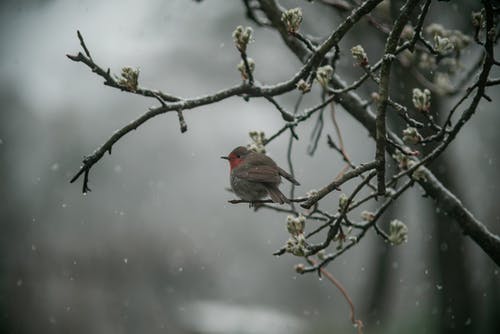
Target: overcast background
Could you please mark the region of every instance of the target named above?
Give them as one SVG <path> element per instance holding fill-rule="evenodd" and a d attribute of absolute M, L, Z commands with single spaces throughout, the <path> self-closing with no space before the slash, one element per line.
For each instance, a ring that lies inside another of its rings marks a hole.
<path fill-rule="evenodd" d="M 239 83 L 239 56 L 232 44 L 231 34 L 237 24 L 249 25 L 241 1 L 127 1 L 28 0 L 2 2 L 0 16 L 0 297 L 0 333 L 308 333 L 355 332 L 350 323 L 348 305 L 330 283 L 314 275 L 295 275 L 293 265 L 303 260 L 287 255 L 277 258 L 271 255 L 287 241 L 286 215 L 263 210 L 254 212 L 245 205 L 228 205 L 228 163 L 218 158 L 249 142 L 248 131 L 261 130 L 270 135 L 284 124 L 278 112 L 267 101 L 234 99 L 184 112 L 189 131 L 181 135 L 175 112 L 156 117 L 122 139 L 90 172 L 91 193 L 82 196 L 80 180 L 74 184 L 67 182 L 78 169 L 83 156 L 90 153 L 114 132 L 158 102 L 103 86 L 102 80 L 82 64 L 72 62 L 64 56 L 81 51 L 75 30 L 81 30 L 95 62 L 117 74 L 123 66 L 140 67 L 140 85 L 187 98 L 210 93 Z M 454 223 L 434 209 L 432 200 L 422 198 L 417 185 L 383 219 L 399 218 L 409 226 L 409 243 L 392 249 L 370 232 L 363 242 L 328 266 L 351 294 L 368 333 L 437 333 L 447 320 L 466 332 L 495 332 L 498 328 L 499 270 L 476 245 L 461 236 Z M 494 231 L 500 232 L 498 126 L 500 119 L 496 102 L 484 103 L 450 149 L 447 163 L 434 167 L 453 176 L 453 187 L 471 211 Z M 297 128 L 301 139 L 294 148 L 296 175 L 302 185 L 297 191 L 300 196 L 331 181 L 343 166 L 341 158 L 327 147 L 323 137 L 314 158 L 305 154 L 314 121 Z M 275 83 L 286 79 L 301 66 L 274 31 L 257 27 L 248 52 L 257 63 L 255 75 L 262 83 Z M 356 162 L 372 160 L 374 145 L 364 129 L 339 108 L 338 117 L 350 157 Z M 304 30 L 324 37 L 342 19 L 336 12 L 318 3 L 283 1 L 285 7 L 301 6 L 305 13 Z M 361 75 L 352 65 L 348 49 L 363 40 L 372 59 L 377 59 L 382 51 L 381 34 L 368 35 L 366 25 L 354 30 L 343 43 L 339 73 L 348 79 Z M 469 7 L 434 5 L 433 10 L 453 29 L 468 25 Z M 285 168 L 287 135 L 269 144 L 268 153 Z M 335 212 L 338 194 L 331 194 L 321 202 L 326 211 Z M 279 100 L 289 109 L 297 97 L 296 93 Z M 408 98 L 412 87 L 401 86 L 401 99 Z M 324 133 L 335 134 L 328 116 Z M 318 91 L 314 91 L 303 107 L 318 99 Z M 435 234 L 437 223 L 452 231 Z M 499 89 L 489 89 L 489 95 L 495 99 Z M 452 234 L 457 242 L 445 241 Z"/>

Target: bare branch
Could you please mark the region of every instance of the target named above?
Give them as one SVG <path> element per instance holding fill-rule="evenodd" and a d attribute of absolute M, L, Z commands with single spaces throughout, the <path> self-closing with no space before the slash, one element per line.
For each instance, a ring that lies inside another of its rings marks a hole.
<path fill-rule="evenodd" d="M 428 169 L 422 166 L 421 170 L 425 175 L 425 179 L 416 180 L 436 202 L 437 206 L 447 210 L 450 215 L 455 218 L 465 233 L 470 235 L 477 244 L 498 264 L 500 264 L 500 241 L 498 237 L 493 234 L 464 207 L 463 203 L 445 187 L 439 181 Z M 368 130 L 371 136 L 375 137 L 376 132 L 375 121 L 375 116 L 357 94 L 353 93 L 351 89 L 335 74 L 332 80 L 333 87 L 339 93 L 333 95 L 334 100 L 343 106 L 346 110 Z M 303 45 L 291 42 L 288 35 L 279 27 L 279 23 L 273 22 L 273 25 L 277 27 L 284 41 L 297 56 L 300 59 L 304 61 L 307 57 L 308 51 Z M 263 12 L 270 18 L 280 17 L 281 13 L 274 1 L 268 0 L 267 1 L 261 0 L 261 4 L 265 2 L 272 5 L 262 7 Z M 388 131 L 388 137 L 401 145 L 404 144 L 397 136 Z M 392 154 L 394 148 L 391 146 L 387 146 L 388 151 Z M 377 194 L 371 194 L 368 198 L 373 198 Z"/>
<path fill-rule="evenodd" d="M 277 108 L 280 113 L 282 117 L 285 121 L 291 122 L 295 121 L 295 117 L 286 111 L 275 99 L 270 96 L 264 96 L 264 98 L 268 100 L 270 102 Z"/>
<path fill-rule="evenodd" d="M 379 103 L 377 108 L 376 129 L 376 152 L 375 157 L 378 164 L 377 169 L 377 177 L 378 191 L 380 195 L 385 194 L 385 173 L 386 129 L 386 107 L 388 103 L 389 95 L 389 86 L 391 67 L 394 56 L 401 33 L 405 25 L 408 21 L 413 10 L 421 0 L 408 0 L 401 10 L 401 13 L 395 22 L 393 28 L 390 33 L 385 46 L 384 55 L 380 73 L 379 98 Z"/>
<path fill-rule="evenodd" d="M 352 323 L 356 326 L 358 330 L 358 334 L 362 334 L 363 332 L 362 330 L 364 326 L 362 320 L 356 319 L 355 312 L 355 307 L 353 302 L 350 296 L 347 291 L 337 279 L 329 272 L 324 268 L 320 268 L 320 272 L 339 290 L 344 297 L 348 303 L 350 308 L 350 318 Z M 314 266 L 318 263 L 315 260 L 307 256 L 306 259 L 310 265 Z"/>
<path fill-rule="evenodd" d="M 464 207 L 458 198 L 446 189 L 425 166 L 434 160 L 445 150 L 475 113 L 482 99 L 491 100 L 486 91 L 487 87 L 500 84 L 500 79 L 489 77 L 492 67 L 499 64 L 495 59 L 493 46 L 496 40 L 496 33 L 494 21 L 495 10 L 489 1 L 483 1 L 486 23 L 484 41 L 481 45 L 483 53 L 449 96 L 459 93 L 464 93 L 449 111 L 443 125 L 438 125 L 430 115 L 422 114 L 423 122 L 413 119 L 405 106 L 391 99 L 389 92 L 392 62 L 398 54 L 408 49 L 412 51 L 417 47 L 436 55 L 438 62 L 441 57 L 430 43 L 423 38 L 421 31 L 432 0 L 407 0 L 387 39 L 383 56 L 372 66 L 363 66 L 365 73 L 350 85 L 346 85 L 336 73 L 324 89 L 321 103 L 298 113 L 301 95 L 292 115 L 279 104 L 275 97 L 293 91 L 301 80 L 312 85 L 318 67 L 325 64 L 335 65 L 340 56 L 339 42 L 352 27 L 363 17 L 369 17 L 370 13 L 381 0 L 367 0 L 360 5 L 324 39 L 288 32 L 281 19 L 282 10 L 275 0 L 244 0 L 249 18 L 279 31 L 286 44 L 302 60 L 303 66 L 285 81 L 271 85 L 262 85 L 254 79 L 246 53 L 239 50 L 247 73 L 243 83 L 205 96 L 186 99 L 137 86 L 137 79 L 131 86 L 95 63 L 80 32 L 76 33 L 83 51 L 75 55 L 67 55 L 71 60 L 83 63 L 103 79 L 105 85 L 135 94 L 154 98 L 160 103 L 117 131 L 92 154 L 84 158 L 82 165 L 70 182 L 74 182 L 83 175 L 83 192 L 89 192 L 89 171 L 107 152 L 111 154 L 113 145 L 125 135 L 134 130 L 153 117 L 173 111 L 177 113 L 181 132 L 185 132 L 188 128 L 182 112 L 233 97 L 264 97 L 278 109 L 286 123 L 263 144 L 266 145 L 285 132 L 290 131 L 287 158 L 290 170 L 293 175 L 292 148 L 294 139 L 298 139 L 296 127 L 319 112 L 311 146 L 313 152 L 319 140 L 323 123 L 322 112 L 328 104 L 338 103 L 367 129 L 376 142 L 375 160 L 364 165 L 354 166 L 345 150 L 339 128 L 334 117 L 333 122 L 339 137 L 339 147 L 329 138 L 329 145 L 340 153 L 347 164 L 335 179 L 312 196 L 295 198 L 293 185 L 291 189 L 291 210 L 273 206 L 271 200 L 253 201 L 233 200 L 229 203 L 248 203 L 286 213 L 298 214 L 293 203 L 302 203 L 301 207 L 307 209 L 307 219 L 321 221 L 320 226 L 315 226 L 307 237 L 323 231 L 327 234 L 323 242 L 315 245 L 308 245 L 310 254 L 326 248 L 337 238 L 344 238 L 343 226 L 355 227 L 357 235 L 338 252 L 327 256 L 322 262 L 308 267 L 305 271 L 323 270 L 324 266 L 358 242 L 370 228 L 387 241 L 388 236 L 376 223 L 389 205 L 416 182 L 452 217 L 456 219 L 462 230 L 472 238 L 496 263 L 500 265 L 500 238 L 492 233 Z M 434 144 L 432 152 L 420 159 L 415 156 L 417 151 L 409 148 L 387 126 L 385 116 L 388 105 L 394 108 L 408 125 L 433 131 L 425 138 L 421 137 L 411 145 L 429 142 Z M 319 209 L 319 201 L 347 181 L 357 177 L 362 179 L 347 199 L 347 205 L 341 207 L 336 215 L 330 215 Z M 383 202 L 369 222 L 352 222 L 349 214 L 353 209 L 381 195 Z M 372 113 L 370 103 L 362 100 L 355 92 L 369 77 L 379 86 L 377 111 L 376 116 Z M 410 163 L 400 165 L 401 171 L 386 181 L 385 172 L 385 153 L 403 152 Z M 412 39 L 398 45 L 400 35 L 414 8 L 421 2 L 425 2 L 420 12 Z M 372 187 L 376 191 L 354 202 L 355 198 L 364 187 Z M 397 191 L 386 192 L 386 188 L 395 187 L 402 177 L 409 179 Z M 463 88 L 479 70 L 479 75 L 473 84 L 463 92 Z M 377 189 L 369 181 L 377 175 Z M 416 71 L 417 79 L 427 81 L 420 73 Z M 286 252 L 284 247 L 276 253 Z M 369 170 L 369 176 L 362 175 Z"/>
<path fill-rule="evenodd" d="M 347 244 L 339 251 L 333 254 L 327 255 L 322 262 L 308 268 L 304 268 L 303 272 L 311 272 L 316 271 L 325 266 L 359 242 L 365 235 L 368 230 L 375 225 L 377 221 L 391 204 L 410 187 L 414 184 L 415 180 L 408 180 L 399 190 L 389 196 L 381 207 L 377 211 L 374 215 L 373 220 L 365 224 L 362 228 L 360 233 L 352 240 Z M 380 231 L 377 229 L 375 230 L 378 232 Z"/>
<path fill-rule="evenodd" d="M 338 190 L 339 186 L 351 179 L 360 175 L 368 170 L 375 169 L 377 165 L 377 161 L 373 161 L 365 164 L 362 164 L 357 168 L 346 173 L 339 178 L 335 180 L 320 190 L 301 205 L 303 208 L 308 209 L 312 207 L 316 203 L 328 194 L 334 190 Z"/>
<path fill-rule="evenodd" d="M 248 203 L 254 205 L 254 204 L 258 204 L 275 203 L 270 199 L 264 200 L 250 201 L 239 199 L 235 199 L 237 200 L 230 200 L 227 202 L 233 204 Z M 300 202 L 305 202 L 308 198 L 306 197 L 302 197 L 304 198 L 287 199 L 291 202 L 299 203 Z"/>
<path fill-rule="evenodd" d="M 100 160 L 106 151 L 111 152 L 112 146 L 122 137 L 130 131 L 134 130 L 148 120 L 158 115 L 174 110 L 178 112 L 183 110 L 196 108 L 200 106 L 219 101 L 232 96 L 246 94 L 249 96 L 272 96 L 279 95 L 294 89 L 297 82 L 307 76 L 313 68 L 318 66 L 326 54 L 352 27 L 359 19 L 371 11 L 381 0 L 368 0 L 354 11 L 317 49 L 305 63 L 303 67 L 292 78 L 285 82 L 270 86 L 257 87 L 243 83 L 240 85 L 204 97 L 187 100 L 181 100 L 175 97 L 165 96 L 165 100 L 172 103 L 167 105 L 151 109 L 138 118 L 114 133 L 110 138 L 91 155 L 85 158 L 80 169 L 71 180 L 72 183 L 85 173 L 83 189 L 85 193 L 88 188 L 88 174 L 93 165 Z M 127 89 L 118 84 L 112 77 L 109 70 L 105 71 L 100 67 L 95 64 L 91 58 L 80 53 L 76 56 L 67 55 L 71 60 L 82 62 L 92 69 L 92 70 L 105 79 L 105 84 L 123 90 Z M 160 92 L 155 92 L 136 89 L 135 93 L 156 98 L 157 96 L 164 97 Z M 281 19 L 281 10 L 278 10 L 278 17 L 273 17 L 271 20 L 274 26 L 284 28 Z M 261 0 L 261 7 L 270 6 L 277 7 L 276 3 L 272 0 Z M 86 53 L 90 55 L 80 34 L 78 34 L 82 45 Z"/>

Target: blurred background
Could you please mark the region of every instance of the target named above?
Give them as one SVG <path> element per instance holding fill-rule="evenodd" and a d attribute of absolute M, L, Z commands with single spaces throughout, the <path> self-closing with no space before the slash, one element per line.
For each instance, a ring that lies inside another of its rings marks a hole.
<path fill-rule="evenodd" d="M 241 79 L 236 67 L 240 60 L 230 35 L 238 24 L 254 26 L 254 41 L 247 50 L 256 63 L 255 77 L 264 84 L 287 80 L 301 66 L 274 30 L 257 27 L 246 19 L 242 1 L 188 1 L 6 0 L 0 6 L 0 249 L 0 333 L 356 333 L 349 320 L 349 308 L 338 291 L 327 281 L 314 274 L 296 275 L 292 265 L 303 261 L 288 254 L 278 258 L 271 255 L 287 241 L 286 215 L 266 210 L 252 211 L 245 205 L 230 205 L 228 162 L 218 159 L 237 146 L 249 143 L 248 131 L 261 130 L 270 135 L 284 124 L 279 114 L 269 102 L 257 98 L 248 103 L 238 98 L 184 112 L 189 131 L 181 135 L 175 112 L 157 117 L 123 138 L 90 172 L 91 193 L 82 195 L 80 182 L 70 185 L 69 180 L 78 169 L 82 158 L 104 142 L 116 130 L 158 102 L 101 85 L 103 81 L 82 64 L 69 61 L 65 55 L 81 51 L 75 30 L 81 30 L 95 62 L 117 74 L 123 66 L 140 67 L 140 85 L 184 97 L 206 94 L 237 84 Z M 383 228 L 393 217 L 404 221 L 409 229 L 409 243 L 391 248 L 370 232 L 360 244 L 327 267 L 348 289 L 368 333 L 500 333 L 500 269 L 468 238 L 463 237 L 456 225 L 414 186 L 384 217 Z M 500 233 L 498 124 L 500 117 L 495 103 L 484 103 L 442 159 L 431 166 L 438 175 L 493 232 Z M 340 156 L 327 147 L 324 135 L 314 156 L 306 155 L 314 120 L 297 128 L 301 140 L 294 145 L 294 170 L 302 185 L 296 192 L 299 196 L 332 180 L 344 164 Z M 373 61 L 382 55 L 384 35 L 364 23 L 350 33 L 341 44 L 342 56 L 337 72 L 349 81 L 361 75 L 361 69 L 353 67 L 349 49 L 361 42 Z M 323 37 L 343 19 L 339 13 L 325 4 L 296 1 L 280 1 L 286 8 L 301 6 L 304 12 L 304 31 Z M 375 146 L 364 129 L 339 107 L 337 115 L 349 154 L 355 163 L 372 159 Z M 447 27 L 471 33 L 470 12 L 480 9 L 478 1 L 433 4 L 426 25 L 437 18 Z M 393 89 L 396 99 L 409 104 L 415 80 L 399 67 L 393 74 L 399 79 Z M 269 144 L 267 153 L 286 168 L 287 135 Z M 399 10 L 400 2 L 394 1 L 376 14 L 384 21 Z M 331 194 L 320 203 L 324 209 L 335 213 L 339 194 Z M 299 95 L 293 93 L 277 99 L 290 110 Z M 472 62 L 479 49 L 471 46 L 462 57 L 465 65 Z M 303 103 L 304 108 L 319 100 L 319 92 L 314 90 Z M 327 114 L 324 134 L 336 134 Z M 359 93 L 367 99 L 375 86 L 368 84 Z M 433 98 L 445 110 L 452 100 Z M 494 100 L 498 99 L 498 87 L 487 90 Z"/>

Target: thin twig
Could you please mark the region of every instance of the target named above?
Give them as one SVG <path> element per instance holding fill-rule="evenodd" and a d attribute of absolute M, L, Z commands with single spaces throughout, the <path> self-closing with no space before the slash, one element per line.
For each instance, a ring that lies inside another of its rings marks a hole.
<path fill-rule="evenodd" d="M 374 215 L 373 220 L 365 224 L 358 235 L 349 242 L 350 243 L 345 244 L 343 248 L 335 253 L 327 255 L 321 262 L 317 264 L 303 269 L 304 273 L 310 272 L 314 272 L 322 268 L 352 247 L 356 244 L 363 238 L 366 233 L 377 221 L 391 204 L 410 187 L 414 184 L 415 181 L 410 179 L 399 189 L 394 193 L 388 197 L 384 203 L 377 211 Z"/>
<path fill-rule="evenodd" d="M 305 37 L 305 36 L 298 32 L 296 32 L 291 33 L 291 34 L 303 43 L 311 52 L 315 52 L 316 50 L 316 49 L 310 40 Z"/>
<path fill-rule="evenodd" d="M 240 51 L 240 53 L 242 60 L 244 63 L 246 75 L 248 76 L 248 82 L 251 87 L 254 83 L 253 72 L 250 66 L 246 52 L 243 50 L 244 51 Z"/>
<path fill-rule="evenodd" d="M 290 175 L 294 178 L 295 178 L 294 167 L 293 168 L 292 156 L 292 152 L 293 142 L 296 136 L 294 136 L 293 128 L 290 128 L 290 133 L 288 145 L 287 150 L 287 161 L 289 169 Z M 303 94 L 300 94 L 295 104 L 293 112 L 293 116 L 295 117 L 296 113 L 297 113 L 303 98 Z M 295 185 L 292 181 L 290 191 L 290 198 L 295 198 Z M 292 211 L 296 213 L 296 208 L 294 202 L 291 202 L 291 207 Z"/>
<path fill-rule="evenodd" d="M 270 96 L 267 96 L 267 95 L 263 97 L 270 102 L 277 108 L 281 115 L 284 120 L 288 122 L 292 122 L 295 121 L 295 117 L 286 111 L 275 99 Z"/>
<path fill-rule="evenodd" d="M 310 143 L 307 150 L 309 155 L 313 156 L 317 148 L 319 140 L 321 137 L 322 132 L 324 123 L 323 119 L 323 115 L 324 107 L 327 105 L 323 105 L 319 112 L 318 118 L 316 122 L 312 132 L 311 135 Z M 325 90 L 323 90 L 321 94 L 321 99 L 322 103 L 324 103 L 326 99 L 325 98 Z"/>
<path fill-rule="evenodd" d="M 240 199 L 237 199 L 233 200 L 229 200 L 228 203 L 235 204 L 245 203 L 254 204 L 274 203 L 275 203 L 272 199 L 260 200 L 249 201 Z M 303 197 L 301 198 L 297 198 L 287 199 L 291 202 L 298 202 L 296 203 L 304 202 L 309 198 L 307 197 Z"/>
<path fill-rule="evenodd" d="M 316 203 L 328 194 L 340 186 L 347 181 L 369 170 L 376 168 L 377 164 L 376 160 L 365 164 L 362 164 L 357 168 L 346 173 L 323 188 L 313 195 L 308 198 L 301 206 L 306 209 L 310 208 Z"/>
<path fill-rule="evenodd" d="M 360 319 L 356 319 L 355 312 L 355 307 L 353 302 L 350 296 L 347 291 L 337 279 L 328 271 L 324 268 L 320 268 L 320 272 L 341 292 L 345 299 L 348 303 L 350 308 L 350 317 L 351 321 L 356 327 L 358 331 L 358 334 L 362 334 L 363 332 L 362 330 L 364 326 L 362 321 Z M 315 260 L 309 257 L 306 257 L 307 262 L 314 267 L 317 263 Z"/>

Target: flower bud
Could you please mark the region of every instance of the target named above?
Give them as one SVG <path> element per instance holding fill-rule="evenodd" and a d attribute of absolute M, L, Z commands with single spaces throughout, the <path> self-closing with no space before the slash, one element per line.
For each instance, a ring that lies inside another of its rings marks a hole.
<path fill-rule="evenodd" d="M 424 168 L 420 167 L 418 167 L 412 174 L 412 178 L 417 181 L 426 181 L 427 179 L 426 174 Z"/>
<path fill-rule="evenodd" d="M 422 140 L 422 136 L 419 133 L 416 128 L 412 127 L 409 127 L 403 130 L 403 141 L 408 144 L 417 144 Z"/>
<path fill-rule="evenodd" d="M 252 35 L 253 31 L 251 27 L 244 27 L 240 25 L 234 30 L 232 35 L 236 48 L 241 52 L 246 52 L 247 47 L 248 43 L 252 41 Z"/>
<path fill-rule="evenodd" d="M 429 25 L 428 25 L 425 30 L 428 35 L 434 36 L 436 35 L 443 36 L 446 34 L 446 30 L 445 29 L 441 24 L 433 23 Z"/>
<path fill-rule="evenodd" d="M 237 68 L 240 72 L 243 80 L 247 80 L 249 79 L 249 75 L 247 72 L 247 70 L 244 62 L 243 60 L 238 64 Z M 248 57 L 247 60 L 249 69 L 252 74 L 255 68 L 255 63 L 253 59 Z"/>
<path fill-rule="evenodd" d="M 322 261 L 325 260 L 326 256 L 326 254 L 325 250 L 321 250 L 316 254 L 318 258 L 318 259 Z"/>
<path fill-rule="evenodd" d="M 389 242 L 393 245 L 399 245 L 407 241 L 408 228 L 407 227 L 404 223 L 399 220 L 395 219 L 390 222 L 389 231 Z"/>
<path fill-rule="evenodd" d="M 289 238 L 285 245 L 285 251 L 296 256 L 305 256 L 306 253 L 308 249 L 308 245 L 303 234 L 300 234 L 300 235 Z"/>
<path fill-rule="evenodd" d="M 247 144 L 247 148 L 252 151 L 259 153 L 266 153 L 265 146 L 265 140 L 266 142 L 265 133 L 262 131 L 250 131 L 249 134 L 250 138 L 254 142 L 248 145 Z"/>
<path fill-rule="evenodd" d="M 342 193 L 339 197 L 339 210 L 344 211 L 346 209 L 347 209 L 348 202 L 348 198 L 346 194 Z"/>
<path fill-rule="evenodd" d="M 368 65 L 368 60 L 367 55 L 364 49 L 361 45 L 357 45 L 351 48 L 351 53 L 353 57 L 356 61 L 359 66 L 364 67 Z"/>
<path fill-rule="evenodd" d="M 324 65 L 326 66 L 319 67 L 316 72 L 316 79 L 320 84 L 323 87 L 327 87 L 327 86 L 333 75 L 333 68 L 329 65 Z"/>
<path fill-rule="evenodd" d="M 363 221 L 370 222 L 375 218 L 375 214 L 373 212 L 364 210 L 364 211 L 361 212 L 361 217 Z"/>
<path fill-rule="evenodd" d="M 300 8 L 294 8 L 292 9 L 286 10 L 286 11 L 282 13 L 281 20 L 285 25 L 288 32 L 291 33 L 295 33 L 299 30 L 301 23 L 303 19 L 302 14 L 302 12 Z"/>
<path fill-rule="evenodd" d="M 450 40 L 450 39 L 446 37 L 442 37 L 438 35 L 434 35 L 434 49 L 441 55 L 446 55 L 450 53 L 454 50 L 454 45 Z"/>
<path fill-rule="evenodd" d="M 123 67 L 122 69 L 121 76 L 118 80 L 118 84 L 128 90 L 133 92 L 137 90 L 138 85 L 139 69 L 134 69 L 130 67 Z"/>
<path fill-rule="evenodd" d="M 429 90 L 428 89 L 424 89 L 423 91 L 418 88 L 414 88 L 413 91 L 412 101 L 416 109 L 420 111 L 427 112 L 430 110 L 431 102 L 431 94 Z"/>
<path fill-rule="evenodd" d="M 304 80 L 302 79 L 300 79 L 296 86 L 302 93 L 306 93 L 310 91 L 311 89 L 311 85 Z"/>
<path fill-rule="evenodd" d="M 399 151 L 398 151 L 391 156 L 398 162 L 398 168 L 401 170 L 405 170 L 411 167 L 411 164 L 414 162 L 408 158 L 408 156 Z"/>
<path fill-rule="evenodd" d="M 287 229 L 289 233 L 293 236 L 298 236 L 303 233 L 305 224 L 305 217 L 301 215 L 299 217 L 295 217 L 290 215 L 287 218 Z"/>

